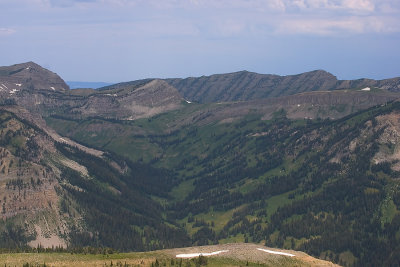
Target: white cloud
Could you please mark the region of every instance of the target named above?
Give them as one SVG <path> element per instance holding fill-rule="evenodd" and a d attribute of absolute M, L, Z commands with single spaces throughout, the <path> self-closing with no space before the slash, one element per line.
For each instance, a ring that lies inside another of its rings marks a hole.
<path fill-rule="evenodd" d="M 301 9 L 303 9 L 307 8 L 307 6 L 304 0 L 293 0 L 292 5 L 297 7 Z"/>
<path fill-rule="evenodd" d="M 252 36 L 256 38 L 261 35 L 274 34 L 303 34 L 326 35 L 345 33 L 363 34 L 368 33 L 381 33 L 400 32 L 400 1 L 396 0 L 217 0 L 68 0 L 0 0 L 0 9 L 7 10 L 7 6 L 13 6 L 13 13 L 6 14 L 8 23 L 2 26 L 8 29 L 17 26 L 21 27 L 24 22 L 17 20 L 13 23 L 13 18 L 24 17 L 31 18 L 32 23 L 38 26 L 53 25 L 71 27 L 76 27 L 76 31 L 80 30 L 78 24 L 85 24 L 101 25 L 108 29 L 110 23 L 121 26 L 121 30 L 129 28 L 140 32 L 142 38 L 153 38 L 159 34 L 161 38 L 181 36 L 205 38 L 246 37 Z M 11 34 L 12 31 L 1 30 L 0 35 Z"/>
<path fill-rule="evenodd" d="M 53 7 L 71 7 L 77 4 L 88 2 L 95 2 L 93 1 L 84 1 L 66 0 L 49 0 L 48 4 L 49 4 Z"/>
<path fill-rule="evenodd" d="M 385 33 L 400 32 L 400 25 L 397 20 L 389 20 L 384 17 L 373 16 L 365 17 L 346 17 L 339 20 L 337 19 L 330 19 L 312 18 L 308 19 L 300 18 L 290 18 L 279 24 L 276 28 L 276 33 L 281 34 L 303 34 L 326 35 L 335 35 L 351 33 L 352 34 L 377 33 Z"/>
<path fill-rule="evenodd" d="M 353 10 L 358 11 L 373 12 L 375 9 L 375 5 L 372 1 L 368 0 L 344 0 L 342 3 L 342 7 L 344 8 Z"/>
<path fill-rule="evenodd" d="M 306 34 L 329 35 L 334 34 L 340 32 L 348 32 L 359 33 L 363 32 L 363 24 L 358 21 L 348 20 L 340 21 L 334 20 L 312 19 L 292 19 L 284 22 L 277 28 L 276 32 L 282 34 Z"/>
<path fill-rule="evenodd" d="M 16 31 L 14 29 L 8 28 L 0 28 L 0 36 L 6 35 L 10 35 L 15 33 Z"/>

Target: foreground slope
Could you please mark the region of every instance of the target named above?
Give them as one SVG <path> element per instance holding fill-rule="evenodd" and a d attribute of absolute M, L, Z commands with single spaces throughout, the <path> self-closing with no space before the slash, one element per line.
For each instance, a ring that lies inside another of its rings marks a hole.
<path fill-rule="evenodd" d="M 291 266 L 338 266 L 329 262 L 314 258 L 302 252 L 272 249 L 259 245 L 251 244 L 238 243 L 234 244 L 181 248 L 155 251 L 143 253 L 120 253 L 92 255 L 58 253 L 12 254 L 0 254 L 0 261 L 8 266 L 20 265 L 29 263 L 34 266 L 38 264 L 46 263 L 46 265 L 55 266 L 113 266 L 111 265 L 124 266 L 232 266 Z M 188 258 L 179 256 L 199 254 L 207 255 L 207 253 L 214 255 L 201 257 L 195 256 Z M 275 252 L 294 256 L 289 256 L 278 254 L 271 254 Z"/>

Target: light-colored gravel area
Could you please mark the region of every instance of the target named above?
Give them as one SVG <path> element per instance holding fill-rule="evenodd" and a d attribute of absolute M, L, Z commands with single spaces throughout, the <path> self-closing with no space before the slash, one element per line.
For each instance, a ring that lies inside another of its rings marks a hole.
<path fill-rule="evenodd" d="M 262 245 L 247 243 L 232 243 L 226 244 L 181 248 L 164 250 L 164 252 L 170 256 L 175 257 L 180 254 L 210 254 L 214 252 L 225 251 L 224 253 L 218 253 L 209 256 L 214 257 L 225 257 L 243 261 L 256 262 L 270 262 L 275 260 L 279 260 L 280 257 L 288 257 L 289 255 L 293 255 L 292 257 L 300 260 L 312 266 L 330 266 L 334 267 L 339 266 L 330 262 L 314 258 L 303 252 L 291 250 L 284 250 L 273 248 L 269 248 Z M 270 250 L 270 254 L 266 252 Z"/>

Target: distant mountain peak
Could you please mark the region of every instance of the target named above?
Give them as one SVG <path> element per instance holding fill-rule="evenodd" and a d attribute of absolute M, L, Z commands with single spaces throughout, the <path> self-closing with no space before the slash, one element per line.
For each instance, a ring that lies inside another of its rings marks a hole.
<path fill-rule="evenodd" d="M 28 61 L 30 62 L 21 63 L 12 65 L 7 67 L 2 67 L 5 68 L 9 68 L 10 70 L 10 75 L 14 75 L 22 71 L 31 71 L 33 70 L 39 72 L 43 71 L 44 72 L 49 72 L 54 73 L 44 68 L 38 64 L 32 61 Z"/>
<path fill-rule="evenodd" d="M 9 93 L 24 90 L 47 90 L 64 92 L 70 89 L 69 87 L 60 76 L 53 72 L 47 69 L 32 61 L 16 64 L 10 66 L 0 67 L 0 81 L 2 84 L 3 92 Z M 11 90 L 16 89 L 13 91 Z"/>
<path fill-rule="evenodd" d="M 38 64 L 32 61 L 28 61 L 28 62 L 16 64 L 12 66 L 16 66 L 31 67 L 35 67 L 44 68 L 42 67 Z"/>
<path fill-rule="evenodd" d="M 336 76 L 329 72 L 325 70 L 319 69 L 315 70 L 309 72 L 305 72 L 307 73 L 310 73 L 319 75 L 328 76 L 336 78 Z"/>

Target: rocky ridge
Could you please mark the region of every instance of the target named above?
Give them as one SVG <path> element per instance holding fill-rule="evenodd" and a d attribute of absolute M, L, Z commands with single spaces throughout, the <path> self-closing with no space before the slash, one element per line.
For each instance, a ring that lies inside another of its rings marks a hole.
<path fill-rule="evenodd" d="M 340 90 L 354 88 L 361 89 L 367 87 L 373 87 L 394 92 L 400 92 L 400 78 L 387 79 L 383 80 L 362 79 L 356 80 L 338 80 L 335 76 L 328 72 L 321 70 L 317 70 L 296 75 L 291 75 L 283 76 L 267 74 L 260 74 L 252 72 L 243 71 L 239 72 L 181 79 L 166 79 L 167 82 L 178 89 L 187 100 L 203 103 L 254 100 L 264 98 L 292 95 L 305 92 L 316 91 Z"/>
<path fill-rule="evenodd" d="M 161 113 L 179 108 L 184 100 L 176 89 L 164 81 L 160 80 L 155 80 L 144 83 L 134 87 L 103 91 L 85 90 L 70 90 L 63 80 L 56 74 L 47 70 L 32 62 L 31 62 L 0 68 L 0 103 L 6 104 L 16 104 L 25 108 L 31 112 L 43 115 L 62 113 L 60 114 L 73 114 L 80 117 L 95 116 L 99 116 L 116 119 L 125 119 L 130 120 L 139 118 L 148 117 Z"/>

